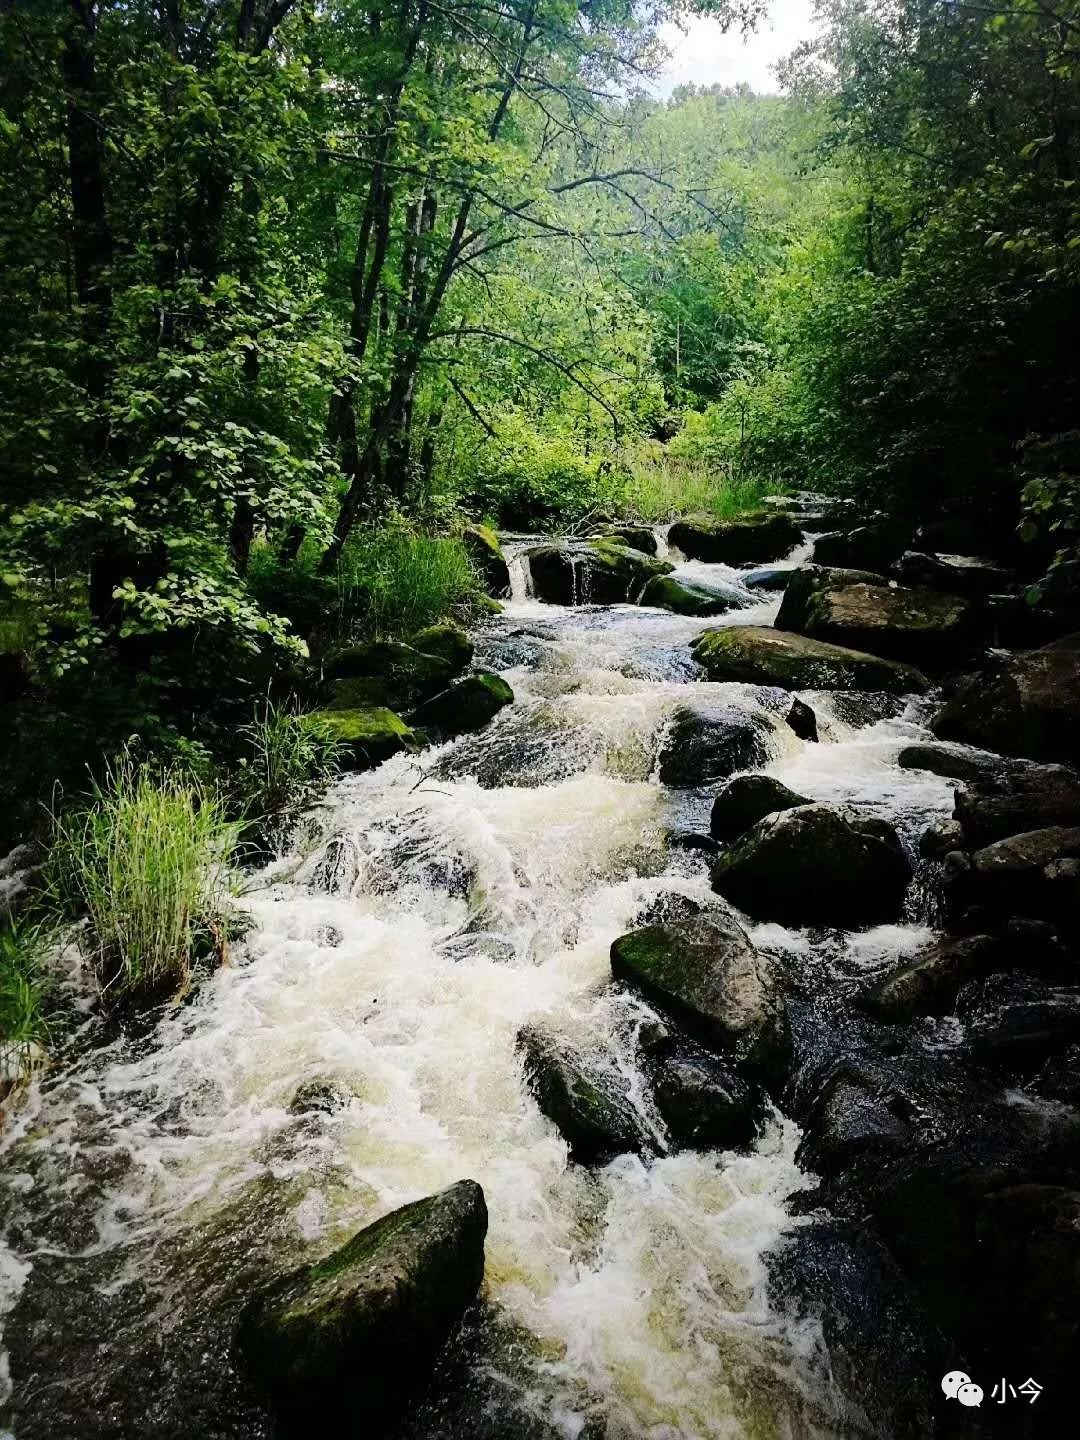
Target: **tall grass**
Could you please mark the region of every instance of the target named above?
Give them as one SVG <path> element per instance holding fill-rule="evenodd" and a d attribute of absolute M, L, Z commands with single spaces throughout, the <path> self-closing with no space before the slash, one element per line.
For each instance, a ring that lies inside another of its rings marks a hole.
<path fill-rule="evenodd" d="M 338 770 L 343 747 L 333 730 L 316 716 L 303 715 L 295 705 L 279 704 L 267 699 L 249 723 L 240 729 L 246 752 L 230 774 L 229 798 L 248 823 L 247 839 L 260 848 L 277 845 L 306 804 L 310 803 Z"/>
<path fill-rule="evenodd" d="M 183 988 L 188 981 L 193 947 L 208 936 L 220 950 L 238 827 L 228 819 L 219 795 L 180 770 L 137 765 L 128 753 L 113 763 L 103 782 L 95 785 L 87 805 L 55 818 L 54 840 L 46 867 L 47 887 L 62 914 L 86 916 L 79 941 L 98 967 L 103 985 L 118 994 L 153 993 Z"/>
<path fill-rule="evenodd" d="M 16 1084 L 27 1076 L 41 1061 L 49 1035 L 47 1011 L 48 984 L 45 968 L 45 959 L 50 935 L 43 925 L 8 918 L 0 926 L 0 1086 Z"/>
<path fill-rule="evenodd" d="M 724 467 L 671 455 L 659 447 L 643 446 L 624 455 L 620 466 L 613 472 L 602 502 L 615 510 L 648 522 L 659 523 L 693 513 L 707 513 L 723 520 L 760 508 L 765 495 L 778 489 L 776 484 L 762 479 L 734 476 Z"/>
<path fill-rule="evenodd" d="M 445 536 L 431 536 L 402 525 L 392 524 L 356 533 L 344 549 L 339 572 L 343 612 L 363 611 L 366 629 L 379 636 L 406 636 L 467 606 L 480 591 L 477 576 L 461 540 Z"/>

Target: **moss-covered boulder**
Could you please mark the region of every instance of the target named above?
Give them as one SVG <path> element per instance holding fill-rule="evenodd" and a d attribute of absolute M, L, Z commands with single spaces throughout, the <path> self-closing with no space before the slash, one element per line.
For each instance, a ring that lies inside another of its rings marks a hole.
<path fill-rule="evenodd" d="M 439 1193 L 395 1210 L 364 1230 L 323 1261 L 296 1271 L 249 1305 L 241 1317 L 237 1339 L 244 1366 L 271 1403 L 287 1434 L 309 1434 L 315 1419 L 332 1433 L 380 1437 L 397 1421 L 432 1370 L 442 1348 L 477 1295 L 483 1275 L 487 1211 L 481 1186 L 465 1179 Z"/>
<path fill-rule="evenodd" d="M 396 640 L 378 640 L 350 647 L 334 655 L 325 666 L 324 675 L 336 707 L 343 708 L 360 705 L 384 705 L 404 711 L 444 689 L 472 660 L 473 643 L 460 627 L 446 622 L 420 631 L 408 643 Z"/>
<path fill-rule="evenodd" d="M 418 741 L 412 729 L 394 712 L 385 707 L 368 706 L 349 709 L 315 711 L 310 718 L 324 722 L 340 745 L 344 767 L 360 770 L 371 768 L 401 752 L 418 748 Z"/>
<path fill-rule="evenodd" d="M 658 548 L 657 535 L 651 527 L 626 524 L 600 526 L 589 538 L 612 540 L 650 556 L 656 556 Z"/>
<path fill-rule="evenodd" d="M 1064 641 L 994 661 L 980 669 L 933 718 L 932 729 L 942 739 L 964 742 L 1008 755 L 1043 761 L 1080 762 L 1080 649 L 1075 648 L 1076 636 Z"/>
<path fill-rule="evenodd" d="M 625 1093 L 625 1085 L 620 1085 L 613 1076 L 600 1076 L 570 1044 L 535 1026 L 526 1026 L 517 1035 L 517 1047 L 523 1058 L 526 1079 L 542 1113 L 556 1125 L 569 1147 L 572 1158 L 582 1164 L 603 1163 L 624 1152 L 643 1152 L 649 1148 L 648 1137 Z"/>
<path fill-rule="evenodd" d="M 943 663 L 955 659 L 971 648 L 975 637 L 975 614 L 969 600 L 935 591 L 861 583 L 824 584 L 808 598 L 798 624 L 789 619 L 786 624 L 813 639 L 902 660 Z M 784 602 L 793 594 L 790 585 Z"/>
<path fill-rule="evenodd" d="M 756 774 L 737 776 L 728 782 L 715 798 L 711 813 L 710 832 L 715 839 L 726 842 L 737 838 L 766 816 L 785 810 L 812 803 L 810 799 L 798 794 L 771 776 Z"/>
<path fill-rule="evenodd" d="M 513 690 L 500 676 L 487 672 L 480 672 L 461 678 L 417 708 L 411 717 L 413 724 L 418 728 L 447 738 L 481 729 L 505 706 L 514 702 Z"/>
<path fill-rule="evenodd" d="M 712 680 L 732 680 L 798 689 L 877 691 L 896 695 L 926 692 L 931 682 L 913 667 L 848 648 L 765 627 L 735 626 L 705 631 L 692 645 L 693 656 Z"/>
<path fill-rule="evenodd" d="M 762 714 L 728 705 L 713 705 L 706 707 L 682 706 L 674 712 L 659 754 L 658 771 L 661 782 L 674 787 L 700 787 L 728 777 L 737 771 L 764 764 L 770 757 L 770 744 L 774 731 Z"/>
<path fill-rule="evenodd" d="M 989 561 L 965 555 L 946 556 L 906 550 L 895 567 L 896 572 L 904 583 L 911 586 L 928 588 L 974 599 L 982 599 L 992 594 L 1005 591 L 1017 583 L 1014 573 Z"/>
<path fill-rule="evenodd" d="M 782 811 L 762 819 L 715 859 L 712 871 L 712 885 L 722 895 L 755 919 L 795 926 L 831 926 L 848 929 L 896 920 L 912 869 L 894 831 L 884 821 L 847 814 L 824 805 L 813 804 Z"/>
<path fill-rule="evenodd" d="M 824 566 L 862 569 L 880 572 L 889 569 L 901 556 L 911 535 L 897 527 L 886 524 L 862 526 L 850 530 L 832 532 L 820 535 L 813 545 L 813 561 Z"/>
<path fill-rule="evenodd" d="M 647 927 L 619 937 L 610 948 L 613 977 L 635 989 L 706 1047 L 729 1055 L 752 1075 L 771 1085 L 780 1081 L 790 1051 L 786 1010 L 777 978 L 734 917 L 722 912 L 712 912 L 678 922 Z"/>
<path fill-rule="evenodd" d="M 483 578 L 488 595 L 497 598 L 507 596 L 510 591 L 509 568 L 496 533 L 484 524 L 466 526 L 462 533 L 462 541 L 473 563 Z"/>
<path fill-rule="evenodd" d="M 883 576 L 865 570 L 815 565 L 801 565 L 790 572 L 790 578 L 775 622 L 776 628 L 803 634 L 811 617 L 813 600 L 823 591 L 859 584 L 881 585 L 886 583 Z"/>
<path fill-rule="evenodd" d="M 721 614 L 744 605 L 745 601 L 733 587 L 729 594 L 690 582 L 679 580 L 670 576 L 654 576 L 645 586 L 640 598 L 640 604 L 666 609 L 678 614 L 693 616 L 711 616 Z"/>
<path fill-rule="evenodd" d="M 775 511 L 752 513 L 726 520 L 706 515 L 698 515 L 677 521 L 670 527 L 668 541 L 691 559 L 731 565 L 758 564 L 783 558 L 802 538 L 802 526 L 789 514 Z"/>
<path fill-rule="evenodd" d="M 669 574 L 674 566 L 611 539 L 598 539 L 585 543 L 553 542 L 532 548 L 523 554 L 530 571 L 533 595 L 542 602 L 566 605 L 636 603 L 649 580 L 655 576 Z"/>

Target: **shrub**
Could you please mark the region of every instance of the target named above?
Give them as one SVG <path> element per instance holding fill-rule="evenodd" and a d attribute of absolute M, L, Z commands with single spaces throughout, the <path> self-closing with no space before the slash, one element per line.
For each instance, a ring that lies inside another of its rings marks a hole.
<path fill-rule="evenodd" d="M 343 747 L 331 728 L 317 717 L 303 716 L 295 705 L 280 705 L 268 700 L 241 732 L 246 751 L 232 772 L 228 797 L 248 823 L 248 838 L 259 848 L 274 847 L 304 808 L 337 771 Z"/>
<path fill-rule="evenodd" d="M 45 958 L 49 943 L 49 932 L 39 923 L 32 924 L 8 918 L 0 926 L 0 1085 L 17 1083 L 30 1073 L 42 1059 L 49 1034 L 47 1013 L 48 985 L 45 968 Z"/>
<path fill-rule="evenodd" d="M 79 942 L 96 964 L 104 987 L 123 995 L 156 995 L 168 987 L 180 990 L 188 983 L 193 947 L 209 938 L 217 952 L 223 948 L 232 860 L 238 839 L 238 826 L 228 820 L 223 800 L 215 791 L 179 769 L 140 766 L 125 752 L 93 787 L 88 805 L 55 817 L 53 844 L 46 864 L 47 888 L 62 916 L 86 916 Z"/>

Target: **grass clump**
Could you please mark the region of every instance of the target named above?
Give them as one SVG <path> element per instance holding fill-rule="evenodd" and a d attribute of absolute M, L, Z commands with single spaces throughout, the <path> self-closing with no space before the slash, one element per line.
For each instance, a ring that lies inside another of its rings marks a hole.
<path fill-rule="evenodd" d="M 230 777 L 230 799 L 248 824 L 248 839 L 261 849 L 279 844 L 307 805 L 311 803 L 340 768 L 344 748 L 333 726 L 314 715 L 303 714 L 296 705 L 278 704 L 268 700 L 240 732 L 245 750 Z"/>
<path fill-rule="evenodd" d="M 47 888 L 60 912 L 69 918 L 86 917 L 78 941 L 97 966 L 104 988 L 120 996 L 157 996 L 170 989 L 181 990 L 187 985 L 194 951 L 207 948 L 223 954 L 231 874 L 239 827 L 227 817 L 225 803 L 217 792 L 179 769 L 139 766 L 127 752 L 111 765 L 103 781 L 95 784 L 87 804 L 55 818 L 53 843 L 46 866 Z"/>
<path fill-rule="evenodd" d="M 0 1087 L 6 1088 L 20 1083 L 41 1063 L 49 1036 L 48 1007 L 49 986 L 45 965 L 50 936 L 48 931 L 41 923 L 29 923 L 9 917 L 0 926 Z"/>
<path fill-rule="evenodd" d="M 457 537 L 428 535 L 404 525 L 393 524 L 357 533 L 342 553 L 339 575 L 343 612 L 363 613 L 365 630 L 376 636 L 407 636 L 471 605 L 481 590 L 477 574 L 463 542 Z"/>
<path fill-rule="evenodd" d="M 608 482 L 609 493 L 601 497 L 601 503 L 614 511 L 652 523 L 660 523 L 693 513 L 706 513 L 721 519 L 730 519 L 761 508 L 764 496 L 781 488 L 774 482 L 757 477 L 734 475 L 728 467 L 672 454 L 670 449 L 657 445 L 643 444 L 627 454 Z"/>

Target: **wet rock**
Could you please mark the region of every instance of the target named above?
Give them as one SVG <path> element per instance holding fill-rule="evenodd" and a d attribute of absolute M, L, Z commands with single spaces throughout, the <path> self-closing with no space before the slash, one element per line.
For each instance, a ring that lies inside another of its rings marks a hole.
<path fill-rule="evenodd" d="M 886 583 L 882 576 L 874 572 L 858 569 L 831 567 L 813 564 L 805 564 L 793 570 L 776 618 L 776 628 L 797 633 L 804 633 L 813 615 L 813 608 L 816 597 L 823 592 L 860 584 L 881 586 Z"/>
<path fill-rule="evenodd" d="M 821 1324 L 831 1375 L 839 1390 L 845 1411 L 853 1406 L 863 1414 L 866 1433 L 898 1440 L 921 1440 L 938 1433 L 936 1411 L 941 1399 L 937 1378 L 956 1367 L 958 1355 L 927 1316 L 911 1288 L 881 1242 L 864 1224 L 820 1219 L 792 1230 L 766 1258 L 771 1308 L 787 1313 L 796 1322 L 813 1321 Z"/>
<path fill-rule="evenodd" d="M 610 951 L 613 976 L 632 987 L 707 1047 L 730 1055 L 748 1074 L 774 1084 L 782 1074 L 788 1053 L 788 1034 L 785 1008 L 776 974 L 754 948 L 742 927 L 729 915 L 712 913 L 674 924 L 648 927 L 617 938 Z"/>
<path fill-rule="evenodd" d="M 794 698 L 785 717 L 786 722 L 797 737 L 811 743 L 817 743 L 819 738 L 817 716 L 811 707 L 801 700 Z"/>
<path fill-rule="evenodd" d="M 428 700 L 415 711 L 411 717 L 415 727 L 449 737 L 478 730 L 489 723 L 500 710 L 514 701 L 513 689 L 499 676 L 485 671 L 458 679 L 444 691 Z"/>
<path fill-rule="evenodd" d="M 656 556 L 658 548 L 656 532 L 650 527 L 625 524 L 623 525 L 605 525 L 595 532 L 590 538 L 613 540 L 621 544 L 650 556 Z"/>
<path fill-rule="evenodd" d="M 719 852 L 719 844 L 713 837 L 693 830 L 675 830 L 668 835 L 668 843 L 671 848 L 678 850 L 697 852 L 712 856 Z"/>
<path fill-rule="evenodd" d="M 966 857 L 949 856 L 948 883 L 952 905 L 981 905 L 993 912 L 1047 918 L 1073 928 L 1077 925 L 1076 896 L 1071 866 L 1058 863 L 1080 859 L 1080 827 L 1056 827 L 1033 831 L 996 841 Z"/>
<path fill-rule="evenodd" d="M 760 683 L 801 690 L 853 690 L 878 691 L 892 694 L 921 693 L 929 688 L 929 681 L 918 670 L 895 661 L 765 627 L 730 627 L 705 631 L 691 646 L 694 657 L 711 679 Z"/>
<path fill-rule="evenodd" d="M 1076 763 L 1080 758 L 1080 652 L 1063 643 L 994 660 L 967 681 L 934 718 L 931 729 L 942 739 L 960 741 L 1010 755 L 1045 761 Z"/>
<path fill-rule="evenodd" d="M 370 706 L 343 710 L 323 710 L 312 712 L 311 718 L 325 723 L 341 747 L 342 762 L 345 767 L 360 770 L 373 767 L 399 753 L 418 749 L 418 741 L 412 729 L 395 713 L 387 708 Z"/>
<path fill-rule="evenodd" d="M 924 831 L 919 840 L 919 853 L 923 858 L 940 860 L 949 853 L 960 849 L 964 841 L 963 831 L 958 821 L 950 816 L 936 821 Z"/>
<path fill-rule="evenodd" d="M 430 627 L 414 636 L 410 643 L 387 640 L 373 641 L 338 652 L 325 666 L 325 679 L 332 688 L 335 708 L 344 709 L 366 706 L 383 706 L 404 711 L 441 690 L 471 662 L 473 651 L 471 640 L 459 627 L 447 624 Z"/>
<path fill-rule="evenodd" d="M 509 569 L 497 535 L 487 526 L 476 524 L 465 527 L 462 533 L 462 540 L 473 563 L 482 575 L 488 595 L 498 599 L 510 594 L 510 582 Z"/>
<path fill-rule="evenodd" d="M 611 540 L 597 540 L 580 546 L 556 542 L 535 547 L 523 553 L 529 565 L 533 592 L 538 600 L 563 605 L 635 603 L 648 581 L 654 577 L 670 573 L 674 566 Z"/>
<path fill-rule="evenodd" d="M 897 1113 L 895 1096 L 875 1082 L 874 1078 L 857 1070 L 835 1075 L 825 1087 L 806 1123 L 806 1133 L 796 1155 L 798 1165 L 827 1177 L 841 1173 L 854 1163 L 886 1152 L 899 1155 L 910 1139 L 912 1129 L 901 1113 Z"/>
<path fill-rule="evenodd" d="M 710 825 L 711 834 L 719 841 L 729 841 L 737 838 L 766 816 L 777 812 L 812 803 L 808 798 L 797 794 L 779 781 L 767 775 L 740 775 L 729 781 L 714 800 Z"/>
<path fill-rule="evenodd" d="M 856 1003 L 875 1018 L 890 1023 L 903 1023 L 917 1016 L 946 1014 L 953 1009 L 959 989 L 974 977 L 991 973 L 1003 960 L 1003 945 L 998 939 L 983 934 L 963 937 L 940 937 L 910 960 L 877 980 L 859 995 Z"/>
<path fill-rule="evenodd" d="M 622 1153 L 648 1150 L 648 1138 L 624 1094 L 616 1090 L 611 1076 L 603 1084 L 598 1074 L 590 1073 L 586 1061 L 566 1042 L 535 1026 L 523 1027 L 517 1039 L 529 1086 L 542 1112 L 556 1125 L 569 1147 L 573 1160 L 586 1165 L 604 1163 Z"/>
<path fill-rule="evenodd" d="M 1040 1071 L 1027 1083 L 1026 1090 L 1046 1100 L 1080 1109 L 1080 1043 L 1071 1044 L 1063 1051 L 1047 1060 Z"/>
<path fill-rule="evenodd" d="M 980 599 L 1005 589 L 1016 580 L 1013 573 L 987 560 L 964 556 L 945 556 L 915 551 L 905 551 L 894 569 L 906 585 L 937 590 L 971 599 Z"/>
<path fill-rule="evenodd" d="M 943 777 L 957 780 L 965 784 L 984 782 L 999 775 L 1007 762 L 1000 757 L 964 746 L 938 743 L 921 743 L 904 747 L 898 754 L 897 763 L 900 768 L 924 770 Z"/>
<path fill-rule="evenodd" d="M 857 517 L 855 502 L 849 498 L 808 490 L 801 490 L 791 494 L 766 495 L 763 502 L 766 507 L 788 513 L 808 530 L 829 530 L 853 523 Z"/>
<path fill-rule="evenodd" d="M 957 1009 L 965 1023 L 967 1036 L 974 1056 L 984 1063 L 1031 1070 L 1080 1038 L 1080 989 L 1057 985 L 1039 976 L 1012 973 L 994 975 L 967 985 L 958 997 Z"/>
<path fill-rule="evenodd" d="M 883 720 L 896 718 L 903 714 L 906 704 L 902 695 L 894 693 L 849 691 L 835 692 L 829 696 L 828 705 L 833 717 L 842 724 L 855 728 L 876 724 Z"/>
<path fill-rule="evenodd" d="M 976 779 L 968 786 L 957 791 L 954 812 L 969 846 L 981 847 L 1008 836 L 1059 826 L 1080 825 L 1080 775 L 1067 767 L 1056 765 L 1012 767 L 1003 774 Z"/>
<path fill-rule="evenodd" d="M 852 928 L 895 919 L 912 871 L 896 835 L 884 821 L 869 821 L 816 803 L 765 817 L 717 858 L 712 870 L 712 886 L 742 910 L 757 919 L 799 926 L 823 925 Z"/>
<path fill-rule="evenodd" d="M 640 599 L 640 604 L 666 609 L 678 614 L 694 616 L 709 616 L 722 614 L 745 603 L 735 591 L 727 594 L 693 583 L 678 580 L 669 576 L 654 576 L 645 586 Z"/>
<path fill-rule="evenodd" d="M 812 638 L 901 660 L 939 663 L 956 658 L 971 646 L 975 623 L 970 602 L 941 592 L 860 583 L 823 586 L 813 592 L 797 622 L 788 619 L 784 624 Z M 784 603 L 793 593 L 790 585 Z"/>
<path fill-rule="evenodd" d="M 310 1080 L 298 1087 L 289 1106 L 290 1113 L 298 1115 L 309 1114 L 323 1114 L 328 1115 L 347 1107 L 351 1098 L 350 1094 L 339 1082 L 332 1078 Z"/>
<path fill-rule="evenodd" d="M 653 1070 L 653 1085 L 655 1102 L 668 1130 L 673 1146 L 679 1149 L 740 1149 L 752 1145 L 759 1131 L 765 1108 L 763 1095 L 725 1063 L 702 1048 L 686 1041 L 676 1041 L 665 1047 Z"/>
<path fill-rule="evenodd" d="M 320 1423 L 373 1436 L 386 1433 L 430 1373 L 444 1344 L 478 1293 L 483 1274 L 487 1212 L 481 1187 L 466 1179 L 437 1194 L 389 1213 L 327 1258 L 289 1276 L 250 1305 L 241 1317 L 237 1346 L 248 1370 L 270 1399 L 287 1433 L 309 1433 L 312 1416 L 319 1415 Z"/>
<path fill-rule="evenodd" d="M 747 589 L 768 592 L 778 592 L 786 589 L 794 572 L 791 568 L 761 567 L 742 574 L 742 583 Z"/>
<path fill-rule="evenodd" d="M 708 562 L 735 565 L 761 563 L 783 558 L 801 540 L 802 528 L 789 514 L 781 513 L 748 514 L 728 521 L 705 515 L 694 516 L 678 521 L 669 528 L 669 542 L 690 558 Z"/>
<path fill-rule="evenodd" d="M 764 717 L 733 707 L 716 705 L 701 709 L 680 708 L 673 715 L 659 758 L 659 778 L 665 784 L 675 787 L 699 787 L 727 777 L 737 771 L 765 763 L 769 759 L 772 728 Z"/>
<path fill-rule="evenodd" d="M 898 560 L 906 547 L 907 536 L 896 527 L 885 525 L 867 525 L 844 531 L 837 531 L 820 535 L 813 545 L 813 560 L 816 565 L 883 572 Z"/>

